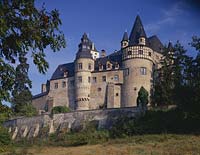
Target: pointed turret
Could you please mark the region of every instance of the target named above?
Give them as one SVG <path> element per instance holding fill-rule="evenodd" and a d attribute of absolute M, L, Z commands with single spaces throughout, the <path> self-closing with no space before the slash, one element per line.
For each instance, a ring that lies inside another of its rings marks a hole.
<path fill-rule="evenodd" d="M 122 40 L 123 41 L 128 41 L 128 34 L 129 33 L 125 32 L 124 33 Z"/>
<path fill-rule="evenodd" d="M 79 49 L 76 55 L 76 59 L 81 58 L 92 58 L 91 52 L 90 52 L 92 47 L 92 43 L 89 39 L 86 33 L 84 33 L 81 39 L 81 43 L 79 45 Z"/>
<path fill-rule="evenodd" d="M 140 44 L 145 45 L 145 39 L 147 38 L 146 35 L 142 22 L 139 16 L 139 14 L 136 18 L 135 22 L 130 35 L 129 38 L 129 45 L 136 45 Z"/>
<path fill-rule="evenodd" d="M 124 48 L 128 46 L 129 39 L 128 38 L 128 33 L 126 32 L 125 31 L 121 42 L 121 48 Z"/>

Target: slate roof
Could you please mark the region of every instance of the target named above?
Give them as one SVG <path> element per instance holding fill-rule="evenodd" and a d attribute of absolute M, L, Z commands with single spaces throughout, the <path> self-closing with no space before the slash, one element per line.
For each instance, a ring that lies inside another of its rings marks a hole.
<path fill-rule="evenodd" d="M 91 40 L 88 39 L 90 38 L 88 38 L 86 33 L 84 33 L 81 39 L 81 43 L 79 45 L 79 49 L 76 55 L 76 59 L 81 58 L 92 58 L 92 55 L 90 51 L 92 48 L 92 44 Z"/>
<path fill-rule="evenodd" d="M 156 35 L 149 37 L 148 40 L 148 46 L 153 49 L 153 50 L 157 52 L 162 53 L 162 50 L 164 47 L 160 40 L 159 39 Z"/>
<path fill-rule="evenodd" d="M 125 31 L 122 39 L 122 41 L 128 41 L 129 40 L 128 35 L 127 31 L 126 33 Z"/>
<path fill-rule="evenodd" d="M 115 52 L 105 57 L 100 58 L 96 59 L 95 64 L 95 71 L 99 71 L 99 66 L 100 64 L 103 65 L 103 70 L 106 70 L 106 65 L 107 61 L 108 61 L 113 64 L 113 68 L 111 69 L 114 69 L 115 65 L 115 64 L 119 64 L 119 67 L 123 66 L 122 65 L 122 52 L 121 50 L 116 52 Z"/>
<path fill-rule="evenodd" d="M 53 74 L 51 78 L 51 80 L 59 79 L 64 77 L 64 72 L 67 71 L 67 77 L 75 76 L 74 75 L 74 62 L 70 63 L 64 64 L 59 65 Z"/>
<path fill-rule="evenodd" d="M 44 92 L 33 96 L 32 99 L 34 99 L 42 97 L 48 95 L 48 91 L 46 92 Z"/>
<path fill-rule="evenodd" d="M 141 20 L 139 16 L 139 14 L 136 18 L 135 23 L 134 21 L 134 25 L 132 29 L 131 33 L 129 37 L 129 44 L 130 46 L 135 45 L 137 45 L 140 37 L 145 37 L 146 39 L 146 34 Z"/>

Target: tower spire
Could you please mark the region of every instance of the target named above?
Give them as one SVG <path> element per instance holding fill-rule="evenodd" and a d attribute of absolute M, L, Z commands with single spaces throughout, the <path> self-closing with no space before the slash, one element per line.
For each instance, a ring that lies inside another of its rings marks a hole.
<path fill-rule="evenodd" d="M 139 15 L 138 14 L 135 20 L 134 25 L 132 29 L 131 33 L 129 37 L 129 45 L 137 45 L 140 37 L 142 37 L 146 38 L 146 34 L 141 20 Z"/>
<path fill-rule="evenodd" d="M 122 41 L 128 41 L 128 35 L 127 31 L 125 31 L 123 36 Z"/>

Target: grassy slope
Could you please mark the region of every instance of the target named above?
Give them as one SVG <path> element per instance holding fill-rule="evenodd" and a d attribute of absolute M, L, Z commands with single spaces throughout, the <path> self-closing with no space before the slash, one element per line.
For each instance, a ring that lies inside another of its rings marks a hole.
<path fill-rule="evenodd" d="M 34 146 L 30 148 L 16 148 L 14 152 L 18 152 L 17 155 L 22 155 L 20 154 L 26 155 L 27 153 L 33 155 L 164 155 L 194 155 L 200 155 L 200 136 L 190 135 L 173 135 L 167 134 L 169 135 L 162 134 L 164 135 L 154 135 L 134 136 L 129 138 L 110 140 L 107 142 L 102 144 L 92 145 L 86 145 L 74 147 L 66 147 L 44 146 Z M 17 153 L 12 153 L 12 155 L 16 154 Z"/>

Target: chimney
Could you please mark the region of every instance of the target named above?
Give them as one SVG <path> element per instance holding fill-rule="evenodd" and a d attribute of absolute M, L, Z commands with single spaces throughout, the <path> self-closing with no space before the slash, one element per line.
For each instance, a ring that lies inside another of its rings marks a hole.
<path fill-rule="evenodd" d="M 103 57 L 101 58 L 106 57 L 106 51 L 105 50 L 101 50 L 101 57 Z"/>
<path fill-rule="evenodd" d="M 94 52 L 94 43 L 92 43 L 92 49 Z"/>

